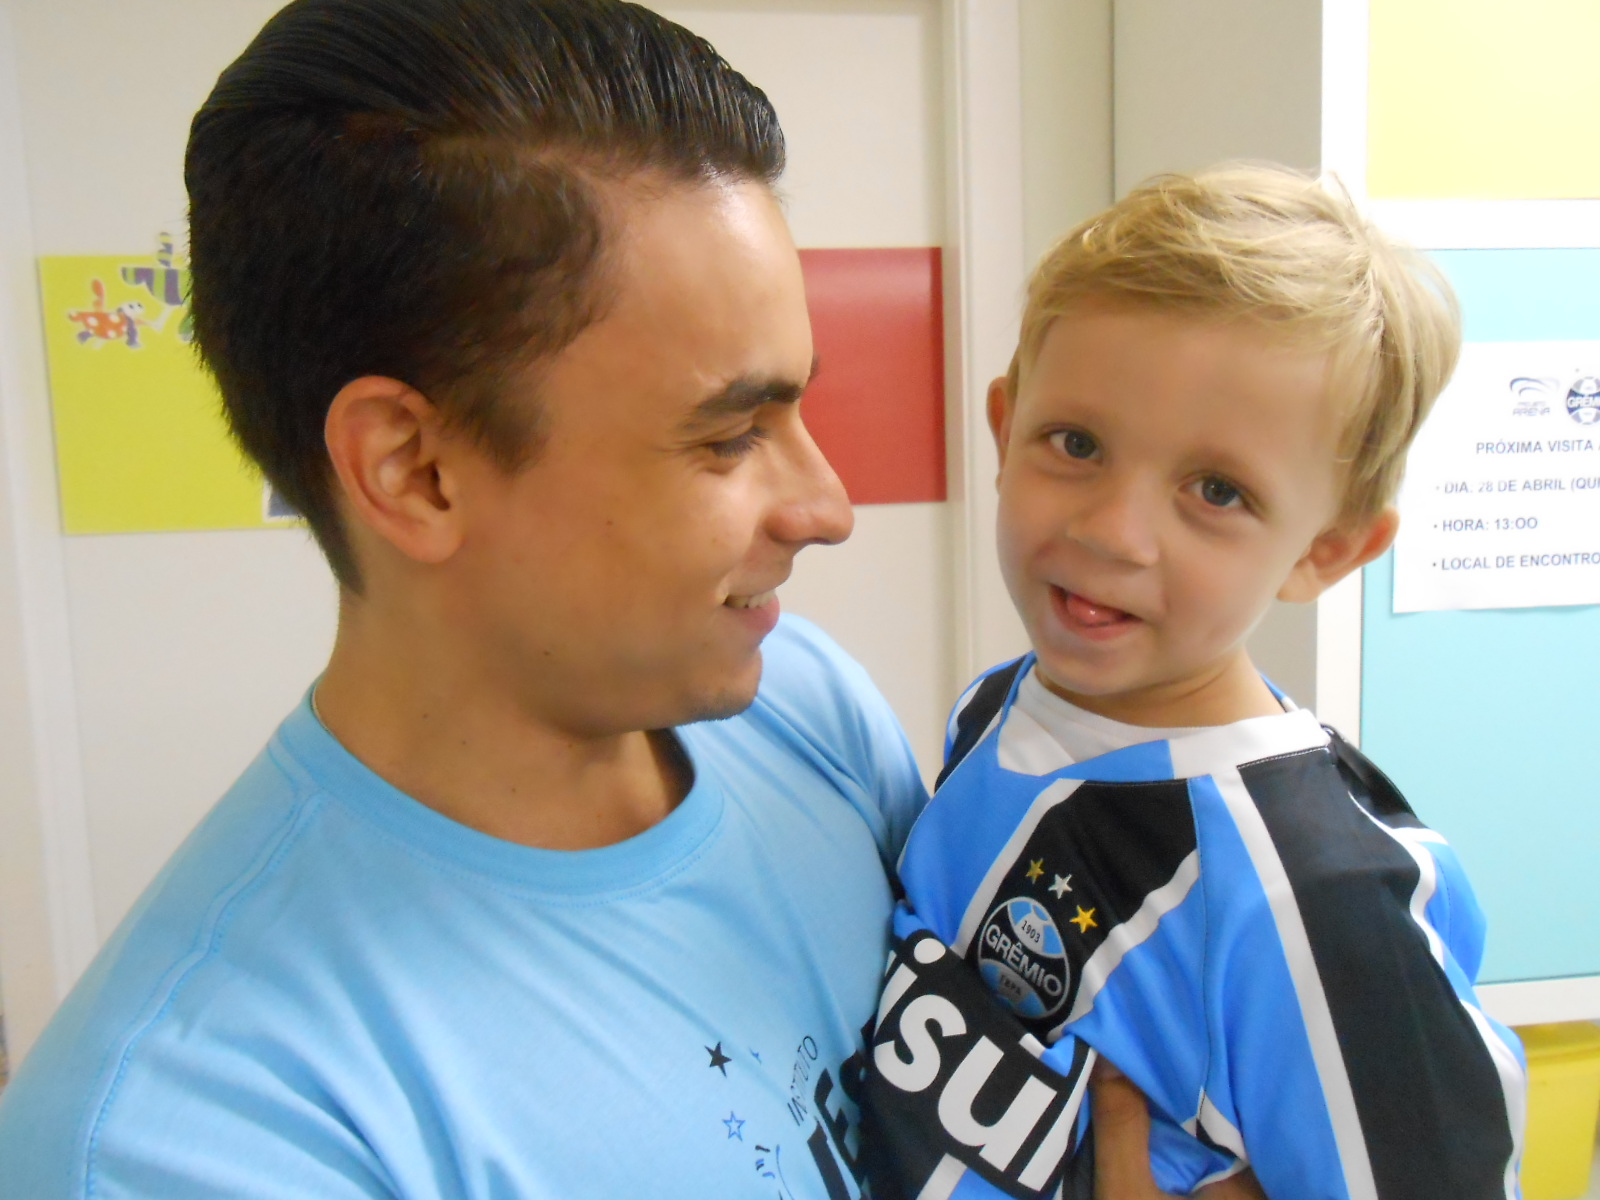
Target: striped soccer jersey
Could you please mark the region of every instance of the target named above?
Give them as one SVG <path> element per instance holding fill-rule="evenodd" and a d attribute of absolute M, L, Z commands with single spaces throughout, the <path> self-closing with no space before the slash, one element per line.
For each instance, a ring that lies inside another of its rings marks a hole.
<path fill-rule="evenodd" d="M 1084 1085 L 1097 1053 L 1115 1062 L 1152 1101 L 1151 1165 L 1163 1190 L 1182 1194 L 1250 1165 L 1269 1196 L 1347 1200 L 1514 1198 L 1527 1083 L 1517 1039 L 1483 1013 L 1472 990 L 1483 948 L 1484 920 L 1457 858 L 1371 763 L 1302 709 L 1127 747 L 1075 764 L 1037 744 L 1007 753 L 1007 725 L 1032 656 L 980 679 L 957 706 L 946 756 L 956 761 L 910 836 L 901 861 L 902 901 L 863 1094 L 875 1199 L 1088 1196 L 1093 1182 Z M 1011 733 L 1044 732 L 1020 720 Z"/>

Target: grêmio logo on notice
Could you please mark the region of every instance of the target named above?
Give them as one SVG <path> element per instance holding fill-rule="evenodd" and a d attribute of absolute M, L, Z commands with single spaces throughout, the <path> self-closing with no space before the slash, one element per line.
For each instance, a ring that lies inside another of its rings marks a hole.
<path fill-rule="evenodd" d="M 1519 376 L 1509 381 L 1508 387 L 1513 399 L 1512 415 L 1524 417 L 1546 416 L 1551 412 L 1552 404 L 1561 404 L 1571 420 L 1583 426 L 1600 424 L 1600 378 L 1589 373 L 1565 380 L 1554 377 Z"/>
<path fill-rule="evenodd" d="M 1076 1147 L 1088 1074 L 1096 1055 L 1086 1045 L 1069 1037 L 1049 1052 L 959 958 L 930 933 L 921 931 L 895 944 L 869 1052 L 862 1108 L 868 1172 L 874 1200 L 898 1200 L 928 1194 L 948 1195 L 964 1175 L 974 1173 L 1008 1196 L 1026 1198 L 1053 1197 Z"/>

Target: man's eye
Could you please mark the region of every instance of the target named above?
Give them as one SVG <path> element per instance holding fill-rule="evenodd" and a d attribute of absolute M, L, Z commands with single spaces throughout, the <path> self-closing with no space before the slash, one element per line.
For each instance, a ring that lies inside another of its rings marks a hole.
<path fill-rule="evenodd" d="M 757 443 L 769 436 L 768 430 L 761 426 L 753 426 L 747 432 L 733 438 L 707 443 L 707 448 L 720 458 L 735 459 L 742 457 L 754 449 Z"/>
<path fill-rule="evenodd" d="M 1205 478 L 1199 481 L 1198 493 L 1203 501 L 1208 505 L 1219 508 L 1228 508 L 1242 505 L 1243 497 L 1239 490 L 1225 479 L 1213 476 Z"/>
<path fill-rule="evenodd" d="M 1098 451 L 1098 443 L 1091 435 L 1079 430 L 1065 430 L 1056 432 L 1050 435 L 1050 440 L 1057 448 L 1068 456 L 1080 460 L 1093 458 Z"/>

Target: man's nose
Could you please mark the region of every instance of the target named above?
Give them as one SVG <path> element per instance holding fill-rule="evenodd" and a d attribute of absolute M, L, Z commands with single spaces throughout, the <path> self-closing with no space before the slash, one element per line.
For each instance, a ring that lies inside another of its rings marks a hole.
<path fill-rule="evenodd" d="M 846 539 L 853 530 L 854 520 L 853 510 L 842 482 L 796 414 L 790 436 L 781 459 L 783 476 L 779 483 L 779 495 L 769 517 L 768 531 L 776 541 L 801 546 L 812 544 L 836 544 Z"/>
<path fill-rule="evenodd" d="M 1101 557 L 1141 567 L 1154 566 L 1159 558 L 1159 546 L 1154 518 L 1155 506 L 1149 488 L 1132 479 L 1106 478 L 1096 487 L 1067 530 L 1072 538 Z"/>

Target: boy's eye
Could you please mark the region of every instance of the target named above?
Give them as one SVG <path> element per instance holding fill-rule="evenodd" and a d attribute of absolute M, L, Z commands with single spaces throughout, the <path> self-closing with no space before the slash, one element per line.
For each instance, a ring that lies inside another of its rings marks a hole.
<path fill-rule="evenodd" d="M 719 458 L 736 459 L 744 456 L 754 449 L 757 443 L 769 436 L 768 430 L 761 426 L 752 426 L 749 430 L 732 438 L 706 443 L 707 448 Z"/>
<path fill-rule="evenodd" d="M 1080 430 L 1063 430 L 1050 434 L 1050 441 L 1061 451 L 1070 457 L 1081 460 L 1093 458 L 1098 451 L 1098 443 L 1092 436 Z"/>
<path fill-rule="evenodd" d="M 1229 508 L 1243 504 L 1243 496 L 1236 487 L 1223 478 L 1212 476 L 1199 480 L 1198 493 L 1203 501 L 1211 506 L 1219 508 Z"/>

